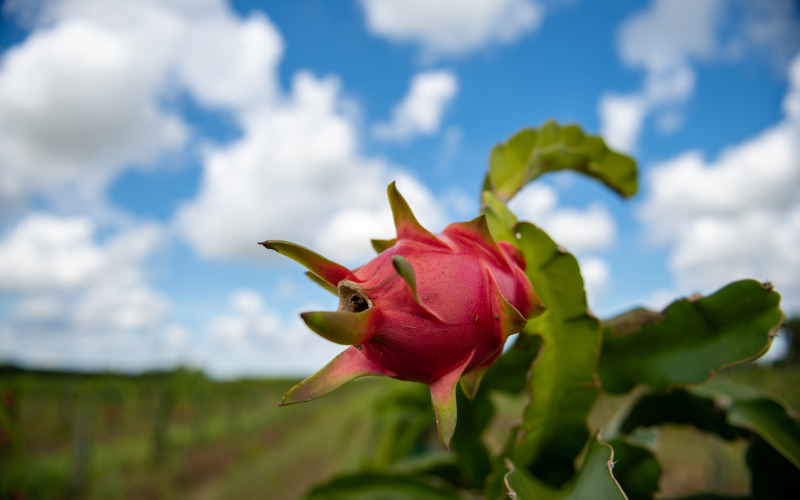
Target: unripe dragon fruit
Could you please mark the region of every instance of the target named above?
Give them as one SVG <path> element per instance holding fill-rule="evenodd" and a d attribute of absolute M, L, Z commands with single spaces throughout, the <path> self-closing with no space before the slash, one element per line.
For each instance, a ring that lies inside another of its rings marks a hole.
<path fill-rule="evenodd" d="M 319 335 L 335 343 L 351 346 L 315 374 L 289 389 L 280 405 L 304 402 L 320 397 L 361 376 L 375 375 L 425 383 L 430 386 L 440 440 L 448 449 L 456 424 L 456 386 L 460 378 L 466 394 L 472 398 L 484 373 L 499 356 L 508 337 L 522 330 L 528 318 L 544 310 L 524 272 L 525 262 L 519 251 L 506 242 L 497 243 L 491 235 L 484 216 L 465 222 L 451 224 L 439 235 L 433 234 L 420 225 L 393 182 L 387 189 L 397 232 L 397 240 L 378 242 L 376 246 L 386 248 L 370 262 L 352 271 L 301 246 L 286 241 L 270 240 L 261 244 L 299 262 L 309 270 L 313 279 L 335 286 L 339 296 L 338 310 L 334 312 L 308 312 L 301 315 L 306 324 Z"/>

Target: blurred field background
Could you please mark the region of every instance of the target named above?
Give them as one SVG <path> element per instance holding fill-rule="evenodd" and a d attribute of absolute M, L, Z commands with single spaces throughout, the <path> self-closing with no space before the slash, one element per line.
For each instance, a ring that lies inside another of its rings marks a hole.
<path fill-rule="evenodd" d="M 393 443 L 414 426 L 430 426 L 430 441 L 425 448 L 435 450 L 438 446 L 426 386 L 383 379 L 366 378 L 347 385 L 330 396 L 306 404 L 283 407 L 276 406 L 294 380 L 258 379 L 213 382 L 197 371 L 182 370 L 134 375 L 32 372 L 5 366 L 0 373 L 0 471 L 0 499 L 219 499 L 302 499 L 313 486 L 335 475 L 365 469 L 391 468 Z M 659 452 L 663 460 L 662 497 L 669 498 L 706 490 L 732 496 L 748 494 L 748 473 L 743 457 L 744 441 L 727 442 L 684 426 L 667 426 L 660 437 Z M 800 408 L 800 363 L 784 362 L 773 365 L 750 364 L 723 371 L 716 382 L 742 384 L 781 396 L 796 413 Z M 484 437 L 491 447 L 503 446 L 499 439 L 514 422 L 524 399 L 496 400 L 500 413 Z M 605 421 L 619 403 L 610 398 L 598 400 L 592 425 Z"/>

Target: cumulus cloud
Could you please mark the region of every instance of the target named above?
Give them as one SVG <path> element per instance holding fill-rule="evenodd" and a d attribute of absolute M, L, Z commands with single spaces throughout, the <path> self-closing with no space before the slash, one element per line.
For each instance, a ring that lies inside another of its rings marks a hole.
<path fill-rule="evenodd" d="M 23 291 L 33 289 L 56 288 L 71 288 L 85 286 L 89 281 L 101 274 L 107 264 L 106 257 L 100 248 L 95 245 L 92 240 L 94 225 L 90 219 L 80 217 L 64 219 L 41 213 L 37 213 L 29 216 L 17 225 L 5 241 L 0 244 L 0 287 L 6 290 Z"/>
<path fill-rule="evenodd" d="M 421 73 L 414 77 L 407 95 L 403 99 L 394 109 L 391 121 L 376 124 L 373 131 L 378 138 L 390 140 L 408 139 L 418 134 L 427 135 L 433 135 L 439 130 L 445 109 L 455 96 L 458 89 L 458 82 L 454 74 L 447 71 L 440 70 Z"/>
<path fill-rule="evenodd" d="M 716 43 L 714 26 L 720 12 L 722 0 L 654 0 L 648 9 L 638 12 L 627 19 L 620 32 L 618 42 L 619 53 L 623 61 L 630 66 L 638 66 L 653 70 L 679 66 L 689 58 L 696 57 L 708 57 L 714 52 Z"/>
<path fill-rule="evenodd" d="M 796 0 L 762 0 L 755 2 L 739 0 L 739 4 L 743 10 L 745 15 L 742 38 L 747 43 L 759 49 L 771 58 L 776 67 L 783 72 L 792 58 L 800 49 L 800 12 L 798 12 Z M 738 45 L 733 48 L 742 50 Z"/>
<path fill-rule="evenodd" d="M 588 302 L 590 306 L 594 300 L 601 296 L 607 291 L 611 284 L 610 267 L 606 261 L 597 257 L 586 257 L 580 259 L 579 263 L 585 287 Z"/>
<path fill-rule="evenodd" d="M 651 192 L 640 213 L 653 240 L 671 245 L 670 265 L 680 289 L 687 293 L 695 289 L 708 292 L 734 279 L 749 278 L 772 281 L 783 294 L 785 309 L 792 311 L 800 310 L 800 213 L 800 200 L 796 197 L 800 189 L 800 56 L 796 56 L 789 70 L 790 87 L 784 102 L 785 117 L 783 121 L 753 137 L 726 149 L 713 160 L 707 160 L 699 151 L 690 151 L 653 167 L 647 179 Z"/>
<path fill-rule="evenodd" d="M 553 188 L 542 184 L 529 184 L 509 204 L 509 208 L 522 220 L 529 221 L 544 229 L 556 242 L 574 253 L 580 254 L 609 248 L 613 244 L 616 231 L 614 221 L 607 208 L 602 203 L 594 203 L 583 209 L 558 207 L 558 195 Z"/>
<path fill-rule="evenodd" d="M 71 194 L 88 190 L 102 197 L 108 182 L 126 168 L 148 162 L 184 146 L 191 131 L 169 99 L 186 92 L 204 108 L 228 110 L 241 128 L 242 138 L 234 143 L 203 148 L 203 178 L 198 197 L 181 208 L 174 226 L 204 257 L 253 258 L 257 251 L 254 238 L 282 237 L 337 250 L 340 256 L 351 249 L 355 238 L 375 229 L 377 236 L 392 234 L 383 193 L 387 184 L 397 178 L 423 220 L 438 226 L 443 212 L 427 189 L 396 167 L 361 154 L 356 120 L 335 76 L 321 79 L 303 71 L 293 76 L 291 89 L 281 89 L 277 71 L 284 45 L 275 27 L 259 12 L 242 19 L 224 1 L 120 1 L 112 6 L 100 0 L 68 0 L 44 4 L 39 21 L 48 28 L 35 30 L 28 40 L 4 54 L 0 74 L 0 199 L 22 199 L 33 193 L 58 191 Z M 416 78 L 407 100 L 397 109 L 397 134 L 431 133 L 439 127 L 442 109 L 456 91 L 455 77 L 445 72 L 433 72 Z M 325 230 L 331 222 L 340 228 L 335 234 Z M 369 245 L 365 239 L 361 251 L 366 252 Z"/>
<path fill-rule="evenodd" d="M 360 4 L 364 10 L 367 27 L 373 34 L 398 42 L 419 44 L 426 58 L 464 55 L 495 43 L 511 43 L 540 26 L 543 16 L 543 9 L 540 4 L 532 0 L 460 0 L 431 2 L 423 0 L 411 0 L 400 2 L 389 0 L 361 0 Z"/>
<path fill-rule="evenodd" d="M 179 118 L 157 108 L 152 98 L 154 82 L 152 64 L 136 60 L 135 41 L 125 39 L 107 29 L 79 20 L 68 20 L 49 31 L 35 32 L 25 44 L 6 52 L 0 74 L 0 164 L 4 174 L 0 187 L 5 198 L 19 198 L 34 190 L 47 190 L 70 181 L 94 176 L 99 184 L 126 162 L 145 162 L 168 149 L 181 145 L 187 136 L 185 126 Z M 84 53 L 87 57 L 74 57 Z"/>
<path fill-rule="evenodd" d="M 625 94 L 605 92 L 597 105 L 604 135 L 612 146 L 630 152 L 634 151 L 646 119 L 652 114 L 657 132 L 666 134 L 679 130 L 683 121 L 682 106 L 693 96 L 696 76 L 692 65 L 702 61 L 734 61 L 751 51 L 758 51 L 771 59 L 782 73 L 792 56 L 800 49 L 800 17 L 792 0 L 767 0 L 760 2 L 709 0 L 653 0 L 648 7 L 625 20 L 618 32 L 617 51 L 621 60 L 627 67 L 644 70 L 644 79 L 640 90 Z"/>
<path fill-rule="evenodd" d="M 202 363 L 215 376 L 235 376 L 243 373 L 308 375 L 319 369 L 344 350 L 344 347 L 323 340 L 306 327 L 294 311 L 286 318 L 271 307 L 258 292 L 247 289 L 233 291 L 229 300 L 230 306 L 227 312 L 213 319 L 209 324 L 204 342 L 193 350 L 191 356 Z M 307 304 L 304 310 L 319 310 L 324 308 L 314 304 Z M 304 356 L 298 358 L 297 353 L 302 351 Z"/>
<path fill-rule="evenodd" d="M 602 94 L 598 107 L 603 135 L 612 147 L 629 152 L 634 151 L 645 120 L 652 113 L 658 113 L 657 120 L 661 132 L 671 132 L 680 127 L 680 115 L 674 108 L 689 99 L 694 91 L 695 75 L 690 65 L 691 61 L 710 58 L 718 52 L 717 30 L 723 6 L 722 0 L 654 0 L 648 8 L 629 17 L 620 28 L 618 39 L 618 53 L 623 63 L 632 68 L 640 68 L 646 72 L 641 91 L 622 95 L 612 92 Z"/>
<path fill-rule="evenodd" d="M 123 169 L 153 163 L 167 153 L 177 151 L 185 144 L 191 132 L 181 116 L 167 106 L 170 97 L 186 90 L 202 105 L 242 109 L 273 98 L 277 83 L 274 68 L 283 51 L 280 35 L 264 16 L 255 13 L 242 22 L 223 1 L 208 1 L 197 3 L 123 0 L 112 5 L 96 0 L 68 0 L 46 4 L 40 21 L 49 27 L 34 31 L 25 42 L 5 52 L 0 67 L 0 200 L 21 200 L 31 193 L 85 191 L 100 197 L 109 181 Z"/>
<path fill-rule="evenodd" d="M 166 297 L 149 286 L 143 268 L 143 262 L 155 249 L 163 237 L 161 229 L 154 225 L 141 225 L 126 229 L 103 241 L 98 241 L 96 225 L 89 219 L 80 217 L 61 217 L 35 212 L 23 219 L 0 240 L 0 288 L 13 297 L 11 312 L 7 322 L 0 326 L 0 349 L 5 357 L 25 362 L 43 362 L 54 365 L 75 367 L 83 363 L 111 368 L 141 368 L 156 361 L 150 347 L 169 331 L 165 325 L 170 305 Z"/>
<path fill-rule="evenodd" d="M 140 279 L 141 275 L 135 265 L 140 262 L 154 249 L 161 237 L 161 230 L 156 225 L 143 225 L 120 233 L 102 244 L 97 242 L 95 234 L 97 230 L 95 222 L 86 217 L 63 217 L 42 213 L 32 213 L 19 222 L 0 243 L 0 289 L 7 291 L 25 291 L 49 289 L 62 290 L 73 290 L 85 288 L 113 276 Z"/>
<path fill-rule="evenodd" d="M 640 135 L 644 119 L 648 110 L 648 104 L 646 99 L 638 95 L 620 95 L 610 92 L 603 95 L 599 103 L 599 112 L 601 119 L 601 133 L 608 145 L 615 149 L 629 152 L 633 151 Z"/>
<path fill-rule="evenodd" d="M 367 158 L 360 154 L 355 124 L 343 110 L 338 81 L 334 78 L 318 79 L 306 72 L 295 76 L 291 92 L 281 105 L 248 113 L 241 139 L 223 147 L 210 150 L 204 162 L 204 175 L 198 197 L 183 206 L 176 220 L 177 228 L 202 255 L 213 258 L 259 259 L 265 252 L 256 246 L 257 239 L 285 239 L 312 246 L 333 258 L 345 259 L 352 263 L 372 253 L 368 237 L 392 237 L 392 221 L 385 192 L 386 186 L 394 179 L 422 222 L 435 229 L 441 226 L 444 220 L 443 210 L 425 187 L 402 171 L 380 160 Z"/>

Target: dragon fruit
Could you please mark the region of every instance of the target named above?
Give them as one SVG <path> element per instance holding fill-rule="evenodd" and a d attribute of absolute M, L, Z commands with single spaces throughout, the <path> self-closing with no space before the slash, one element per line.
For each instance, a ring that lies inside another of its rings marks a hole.
<path fill-rule="evenodd" d="M 311 278 L 339 292 L 338 311 L 302 313 L 301 317 L 314 332 L 335 343 L 351 346 L 318 372 L 290 389 L 283 398 L 281 405 L 305 402 L 327 394 L 353 379 L 370 374 L 429 384 L 440 440 L 448 449 L 456 424 L 456 386 L 459 381 L 468 397 L 473 397 L 483 374 L 499 356 L 508 337 L 522 330 L 527 319 L 544 310 L 524 270 L 524 258 L 513 245 L 493 240 L 484 216 L 465 222 L 451 224 L 439 235 L 432 234 L 419 223 L 393 182 L 387 189 L 397 232 L 396 240 L 372 242 L 381 252 L 370 262 L 351 271 L 304 247 L 286 241 L 268 240 L 260 244 L 305 265 Z"/>

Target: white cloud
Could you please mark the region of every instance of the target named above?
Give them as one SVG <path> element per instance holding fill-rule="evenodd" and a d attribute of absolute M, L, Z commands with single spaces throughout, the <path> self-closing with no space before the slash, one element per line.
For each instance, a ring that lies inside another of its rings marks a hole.
<path fill-rule="evenodd" d="M 558 196 L 555 190 L 545 184 L 529 184 L 509 204 L 509 208 L 522 220 L 527 220 L 543 228 L 557 243 L 578 254 L 605 249 L 613 245 L 616 230 L 613 219 L 605 206 L 599 203 L 594 203 L 582 210 L 578 209 L 558 207 Z"/>
<path fill-rule="evenodd" d="M 141 278 L 137 266 L 156 246 L 161 237 L 160 229 L 153 225 L 143 225 L 118 234 L 101 245 L 95 241 L 96 225 L 91 219 L 84 217 L 63 217 L 42 213 L 32 213 L 18 223 L 0 243 L 0 289 L 21 292 L 41 290 L 61 290 L 72 291 L 91 286 L 112 276 L 133 279 Z"/>
<path fill-rule="evenodd" d="M 345 208 L 337 212 L 327 221 L 323 230 L 316 238 L 316 247 L 322 254 L 340 262 L 357 263 L 371 256 L 374 252 L 369 241 L 374 238 L 385 239 L 394 238 L 396 233 L 394 228 L 391 210 L 387 199 L 383 199 L 380 206 L 368 206 Z M 443 225 L 442 209 L 436 199 L 431 196 L 427 189 L 412 178 L 404 175 L 398 178 L 398 187 L 420 220 L 432 230 L 439 231 Z M 374 189 L 385 191 L 376 185 Z M 432 221 L 436 224 L 426 224 Z"/>
<path fill-rule="evenodd" d="M 607 92 L 602 95 L 598 104 L 602 133 L 609 146 L 630 153 L 634 152 L 646 119 L 650 114 L 655 113 L 657 130 L 662 133 L 670 133 L 678 130 L 682 123 L 683 118 L 679 107 L 693 95 L 695 79 L 694 71 L 686 64 L 682 63 L 674 66 L 649 68 L 641 92 L 622 95 L 612 92 Z"/>
<path fill-rule="evenodd" d="M 789 70 L 790 88 L 784 101 L 785 118 L 782 122 L 739 144 L 728 147 L 714 161 L 706 161 L 700 152 L 691 151 L 653 167 L 648 177 L 651 193 L 642 208 L 641 215 L 652 238 L 671 245 L 670 267 L 681 291 L 686 294 L 694 291 L 709 292 L 735 279 L 750 278 L 773 281 L 778 291 L 783 294 L 785 309 L 800 312 L 800 211 L 800 159 L 800 56 L 796 56 Z"/>
<path fill-rule="evenodd" d="M 655 112 L 659 131 L 663 133 L 675 132 L 682 123 L 681 116 L 676 107 L 688 100 L 694 92 L 695 75 L 690 65 L 690 61 L 710 58 L 719 52 L 717 37 L 718 26 L 724 4 L 719 0 L 654 0 L 648 8 L 629 17 L 620 28 L 618 39 L 618 55 L 628 67 L 645 69 L 645 78 L 640 91 L 624 95 L 608 92 L 601 96 L 598 109 L 604 136 L 611 146 L 629 152 L 634 152 L 646 118 Z"/>
<path fill-rule="evenodd" d="M 460 220 L 469 220 L 473 219 L 480 213 L 478 199 L 476 196 L 471 196 L 460 189 L 455 187 L 452 187 L 441 195 L 441 200 L 448 208 L 448 212 L 453 214 L 453 219 Z"/>
<path fill-rule="evenodd" d="M 418 134 L 429 135 L 435 134 L 440 128 L 443 113 L 458 91 L 458 81 L 454 74 L 447 71 L 440 70 L 421 73 L 414 76 L 408 93 L 394 109 L 391 122 L 378 123 L 374 128 L 374 133 L 378 138 L 390 140 L 408 139 Z"/>
<path fill-rule="evenodd" d="M 176 361 L 181 362 L 180 355 L 191 342 L 191 332 L 182 326 L 174 324 L 169 324 L 163 328 L 163 339 L 168 350 L 173 352 L 178 355 Z"/>
<path fill-rule="evenodd" d="M 64 183 L 93 175 L 103 178 L 126 162 L 145 162 L 168 149 L 179 146 L 186 138 L 185 126 L 178 118 L 157 108 L 152 98 L 154 79 L 152 63 L 136 60 L 144 54 L 137 53 L 135 42 L 105 28 L 78 20 L 68 20 L 47 31 L 35 32 L 26 43 L 7 52 L 3 60 L 0 76 L 0 165 L 4 172 L 0 195 L 10 198 L 18 198 L 35 189 L 46 190 Z"/>
<path fill-rule="evenodd" d="M 709 57 L 716 49 L 715 26 L 721 12 L 722 0 L 654 0 L 646 10 L 636 13 L 628 18 L 620 31 L 618 42 L 619 53 L 624 62 L 633 67 L 644 67 L 650 70 L 660 70 L 681 65 L 689 58 L 698 58 Z"/>
<path fill-rule="evenodd" d="M 442 175 L 447 175 L 454 167 L 462 146 L 463 136 L 463 132 L 461 128 L 456 126 L 449 126 L 443 133 L 441 144 L 435 165 L 435 171 Z"/>
<path fill-rule="evenodd" d="M 256 292 L 249 290 L 238 290 L 231 295 L 230 300 L 231 305 L 234 310 L 234 314 L 215 318 L 210 323 L 208 331 L 211 338 L 226 342 L 245 342 L 252 338 L 266 338 L 280 334 L 280 321 L 276 314 L 265 309 L 261 296 Z"/>
<path fill-rule="evenodd" d="M 295 312 L 285 318 L 266 303 L 261 295 L 252 290 L 242 289 L 232 293 L 230 299 L 230 311 L 215 318 L 210 322 L 204 343 L 194 348 L 191 356 L 205 367 L 211 374 L 222 377 L 239 375 L 243 373 L 308 375 L 321 368 L 346 348 L 324 340 L 308 329 Z M 303 310 L 319 310 L 325 308 L 314 304 L 307 304 Z"/>
<path fill-rule="evenodd" d="M 610 285 L 611 280 L 610 273 L 610 268 L 608 264 L 605 260 L 595 257 L 587 257 L 580 260 L 580 265 L 581 273 L 584 280 L 588 304 L 590 308 L 595 300 L 606 292 Z"/>
<path fill-rule="evenodd" d="M 222 0 L 196 2 L 144 0 L 109 3 L 98 0 L 70 0 L 46 4 L 41 20 L 48 28 L 34 31 L 30 38 L 4 56 L 0 73 L 0 198 L 23 198 L 33 192 L 65 192 L 71 195 L 88 190 L 101 198 L 109 181 L 127 167 L 152 160 L 185 144 L 189 127 L 163 103 L 185 91 L 203 106 L 232 112 L 242 129 L 243 138 L 234 144 L 205 149 L 203 185 L 197 199 L 183 207 L 175 225 L 201 254 L 214 257 L 255 256 L 257 240 L 272 236 L 314 243 L 340 211 L 385 211 L 385 185 L 404 174 L 381 161 L 362 157 L 351 104 L 340 95 L 336 78 L 319 79 L 307 73 L 296 73 L 290 92 L 281 90 L 277 70 L 283 51 L 283 41 L 274 26 L 258 12 L 243 20 Z M 442 108 L 455 89 L 455 78 L 445 73 L 434 73 L 420 80 L 398 119 L 413 133 L 430 133 L 438 127 Z M 426 190 L 411 186 L 421 197 L 422 219 L 439 223 L 441 213 Z M 361 230 L 356 227 L 336 236 L 349 240 Z"/>
<path fill-rule="evenodd" d="M 782 104 L 784 112 L 789 120 L 796 124 L 800 121 L 800 57 L 796 56 L 793 61 L 788 67 L 789 79 L 790 85 L 786 96 Z"/>
<path fill-rule="evenodd" d="M 664 68 L 650 69 L 647 74 L 644 84 L 643 94 L 651 106 L 656 106 L 674 103 L 680 103 L 690 98 L 694 90 L 695 78 L 694 72 L 685 64 L 678 64 Z"/>
<path fill-rule="evenodd" d="M 369 30 L 374 34 L 399 42 L 419 43 L 426 58 L 464 55 L 495 43 L 512 43 L 525 34 L 538 28 L 543 18 L 543 8 L 537 2 L 530 0 L 462 0 L 442 1 L 410 0 L 399 2 L 391 0 L 361 0 Z"/>
<path fill-rule="evenodd" d="M 393 231 L 385 187 L 394 179 L 423 223 L 434 229 L 440 228 L 444 220 L 443 211 L 428 190 L 412 178 L 382 161 L 363 157 L 358 150 L 358 140 L 355 124 L 343 111 L 338 82 L 335 78 L 317 79 L 306 72 L 295 76 L 292 91 L 281 105 L 249 112 L 244 124 L 244 134 L 240 141 L 209 151 L 204 164 L 204 176 L 198 197 L 181 208 L 177 218 L 177 228 L 201 254 L 208 257 L 258 259 L 266 254 L 256 243 L 265 239 L 286 239 L 311 246 L 332 258 L 354 263 L 372 254 L 369 237 L 392 237 Z"/>
<path fill-rule="evenodd" d="M 660 114 L 656 116 L 654 125 L 659 133 L 666 135 L 678 131 L 683 125 L 685 119 L 685 115 L 678 105 L 671 109 L 666 109 L 660 112 Z"/>
<path fill-rule="evenodd" d="M 0 350 L 5 358 L 34 363 L 45 362 L 54 366 L 141 369 L 158 362 L 160 354 L 152 348 L 166 334 L 173 336 L 175 327 L 167 328 L 164 323 L 168 316 L 170 303 L 164 295 L 149 286 L 143 267 L 145 261 L 162 240 L 162 230 L 155 225 L 140 225 L 121 230 L 104 241 L 98 241 L 96 224 L 83 217 L 64 217 L 35 213 L 24 218 L 0 240 L 0 286 L 13 297 L 7 320 L 0 327 Z"/>
<path fill-rule="evenodd" d="M 743 9 L 744 17 L 743 33 L 742 38 L 748 43 L 763 51 L 766 56 L 770 57 L 775 65 L 783 72 L 792 58 L 800 49 L 800 12 L 798 12 L 796 0 L 762 0 L 755 2 L 743 0 L 739 0 L 738 4 Z"/>
<path fill-rule="evenodd" d="M 135 41 L 137 46 L 131 48 L 133 56 L 154 61 L 153 75 L 158 82 L 186 87 L 202 104 L 213 107 L 222 106 L 241 109 L 261 103 L 274 97 L 278 85 L 274 72 L 283 52 L 283 42 L 276 28 L 264 15 L 256 11 L 243 20 L 224 0 L 203 0 L 194 2 L 182 0 L 122 0 L 111 5 L 101 0 L 66 0 L 49 4 L 48 21 L 56 20 L 63 23 L 77 19 L 94 26 L 101 26 L 120 39 Z M 141 69 L 144 63 L 135 59 L 127 64 Z"/>
<path fill-rule="evenodd" d="M 0 200 L 21 200 L 33 192 L 82 192 L 99 198 L 110 179 L 126 168 L 150 164 L 168 152 L 181 150 L 190 133 L 182 118 L 163 104 L 185 90 L 205 106 L 243 109 L 273 99 L 276 87 L 275 67 L 283 51 L 279 34 L 264 16 L 255 13 L 242 22 L 223 1 L 188 2 L 122 1 L 111 4 L 98 0 L 70 0 L 47 3 L 41 21 L 47 28 L 35 30 L 25 42 L 5 52 L 0 67 Z"/>
<path fill-rule="evenodd" d="M 652 114 L 655 119 L 654 124 L 658 133 L 669 134 L 679 130 L 683 123 L 682 106 L 693 96 L 696 76 L 692 64 L 702 61 L 733 61 L 752 51 L 760 52 L 759 58 L 769 57 L 782 73 L 789 60 L 800 48 L 800 18 L 794 0 L 766 0 L 757 2 L 712 0 L 652 0 L 647 8 L 630 16 L 618 30 L 617 51 L 622 63 L 631 68 L 644 70 L 645 76 L 640 90 L 623 95 L 606 91 L 597 106 L 604 135 L 612 145 L 629 152 L 633 152 L 646 120 Z"/>
<path fill-rule="evenodd" d="M 601 98 L 599 105 L 599 111 L 602 130 L 601 133 L 609 147 L 631 153 L 635 148 L 647 111 L 647 102 L 643 97 L 636 95 L 619 95 L 612 93 L 606 93 Z"/>
<path fill-rule="evenodd" d="M 93 224 L 89 218 L 63 219 L 45 214 L 37 213 L 29 216 L 17 225 L 7 239 L 0 243 L 0 289 L 20 291 L 50 287 L 55 289 L 82 287 L 105 270 L 106 264 L 102 249 L 94 245 L 92 240 Z"/>

